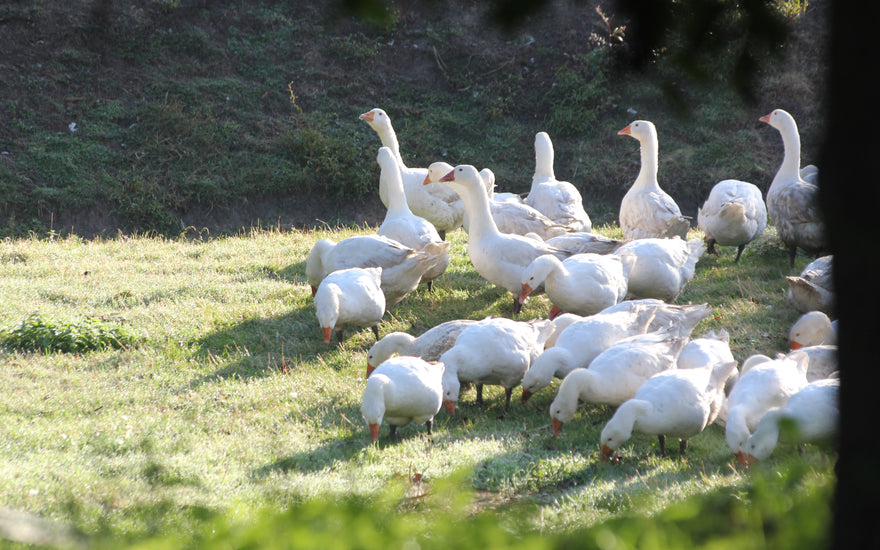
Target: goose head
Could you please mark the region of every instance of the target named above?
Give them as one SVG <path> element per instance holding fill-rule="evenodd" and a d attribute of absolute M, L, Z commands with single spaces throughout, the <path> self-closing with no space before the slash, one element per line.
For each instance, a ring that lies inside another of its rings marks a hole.
<path fill-rule="evenodd" d="M 796 123 L 791 114 L 782 109 L 776 109 L 758 119 L 761 121 L 768 124 L 781 131 L 788 128 L 792 128 L 796 129 Z"/>
<path fill-rule="evenodd" d="M 451 171 L 452 171 L 454 167 L 448 163 L 441 161 L 437 161 L 429 165 L 427 169 L 428 171 L 423 183 L 426 185 L 430 183 L 435 183 L 440 182 L 440 179 Z"/>
<path fill-rule="evenodd" d="M 656 140 L 657 135 L 655 126 L 652 122 L 643 120 L 636 120 L 625 127 L 618 132 L 618 135 L 628 135 L 642 142 L 646 140 Z"/>
<path fill-rule="evenodd" d="M 385 111 L 379 108 L 375 108 L 358 116 L 359 118 L 364 121 L 376 130 L 383 128 L 391 128 L 391 120 Z"/>
<path fill-rule="evenodd" d="M 459 165 L 454 168 L 439 180 L 452 188 L 461 194 L 462 190 L 468 193 L 479 191 L 485 195 L 485 189 L 483 180 L 480 174 L 474 166 L 470 165 Z"/>

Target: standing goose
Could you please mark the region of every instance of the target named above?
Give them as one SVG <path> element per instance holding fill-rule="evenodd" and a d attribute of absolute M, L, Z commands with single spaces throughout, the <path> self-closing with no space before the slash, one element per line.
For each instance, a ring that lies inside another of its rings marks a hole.
<path fill-rule="evenodd" d="M 426 168 L 410 168 L 406 166 L 401 155 L 399 143 L 390 118 L 384 110 L 376 108 L 358 116 L 363 120 L 377 133 L 383 146 L 388 148 L 393 154 L 399 167 L 408 204 L 414 214 L 424 218 L 434 225 L 440 236 L 444 241 L 446 232 L 454 230 L 461 226 L 464 208 L 459 198 L 442 185 L 423 185 L 427 172 Z M 381 201 L 388 207 L 388 190 L 380 183 L 379 193 Z"/>
<path fill-rule="evenodd" d="M 443 364 L 430 363 L 415 357 L 395 357 L 380 364 L 368 379 L 362 398 L 361 413 L 369 427 L 372 440 L 377 442 L 379 429 L 382 422 L 389 424 L 391 438 L 395 437 L 397 427 L 411 423 L 426 424 L 428 437 L 432 435 L 433 419 L 442 406 L 442 386 Z"/>
<path fill-rule="evenodd" d="M 558 224 L 567 227 L 572 231 L 590 232 L 592 227 L 591 221 L 584 209 L 581 194 L 571 182 L 556 180 L 554 169 L 554 150 L 549 135 L 545 132 L 538 132 L 535 137 L 534 147 L 536 165 L 530 190 L 525 200 L 526 204 L 541 212 Z"/>
<path fill-rule="evenodd" d="M 521 310 L 522 305 L 519 300 L 521 289 L 521 276 L 524 269 L 537 257 L 546 254 L 552 254 L 561 259 L 568 257 L 570 253 L 550 246 L 539 240 L 519 235 L 500 233 L 490 213 L 489 202 L 482 179 L 476 168 L 470 165 L 459 165 L 439 180 L 453 189 L 462 197 L 469 221 L 468 238 L 468 255 L 475 269 L 483 278 L 513 294 L 513 314 L 518 314 Z"/>
<path fill-rule="evenodd" d="M 386 147 L 381 147 L 377 156 L 377 160 L 381 168 L 380 179 L 386 188 L 388 199 L 388 207 L 385 218 L 378 228 L 377 234 L 397 241 L 416 250 L 422 250 L 431 243 L 439 243 L 443 242 L 434 226 L 424 218 L 414 215 L 409 207 L 404 190 L 401 176 L 395 159 L 390 149 Z M 445 272 L 449 262 L 448 254 L 439 258 L 438 262 L 424 273 L 421 280 L 427 283 L 428 289 L 432 290 L 432 281 Z"/>
<path fill-rule="evenodd" d="M 491 215 L 499 231 L 503 233 L 522 235 L 533 233 L 539 236 L 543 240 L 563 235 L 569 230 L 565 227 L 557 224 L 552 220 L 537 210 L 521 202 L 510 200 L 495 200 L 493 191 L 494 183 L 494 174 L 486 168 L 480 171 L 481 178 L 486 188 Z M 425 183 L 439 182 L 441 178 L 453 170 L 452 166 L 446 162 L 438 161 L 429 165 Z M 464 230 L 468 231 L 468 217 L 465 211 L 462 226 Z"/>
<path fill-rule="evenodd" d="M 715 184 L 703 206 L 698 209 L 698 226 L 705 234 L 708 253 L 718 255 L 714 245 L 737 246 L 737 252 L 734 262 L 738 261 L 746 245 L 761 235 L 767 225 L 767 210 L 760 189 L 752 183 L 736 180 L 724 180 Z"/>
<path fill-rule="evenodd" d="M 317 317 L 323 332 L 324 343 L 329 344 L 331 333 L 335 328 L 339 343 L 342 342 L 343 326 L 371 327 L 377 340 L 379 339 L 378 324 L 385 313 L 385 297 L 381 289 L 381 267 L 371 268 L 353 268 L 334 271 L 322 280 L 314 297 Z"/>
<path fill-rule="evenodd" d="M 630 136 L 640 141 L 641 166 L 637 178 L 622 200 L 619 215 L 619 220 L 625 240 L 648 238 L 666 238 L 677 236 L 684 240 L 690 225 L 689 218 L 682 216 L 680 209 L 672 197 L 660 188 L 657 178 L 658 168 L 658 141 L 656 129 L 651 121 L 636 120 L 617 133 Z"/>
<path fill-rule="evenodd" d="M 790 267 L 794 267 L 795 256 L 798 248 L 812 254 L 827 250 L 827 241 L 818 203 L 818 186 L 804 181 L 800 175 L 801 150 L 799 134 L 795 120 L 789 113 L 781 109 L 777 109 L 759 119 L 777 129 L 782 136 L 784 148 L 783 160 L 767 192 L 766 202 L 769 215 L 781 239 L 789 251 Z"/>
<path fill-rule="evenodd" d="M 321 239 L 314 244 L 307 255 L 305 271 L 314 296 L 321 281 L 333 271 L 355 267 L 382 267 L 382 290 L 385 296 L 386 308 L 396 304 L 417 287 L 423 274 L 447 256 L 450 242 L 430 243 L 421 251 L 407 247 L 396 241 L 377 235 L 359 235 L 344 239 L 337 243 L 330 239 Z"/>
<path fill-rule="evenodd" d="M 726 379 L 736 370 L 736 362 L 730 362 L 690 369 L 674 369 L 661 372 L 648 379 L 638 390 L 633 398 L 621 404 L 603 429 L 600 436 L 602 458 L 607 461 L 621 445 L 629 439 L 634 431 L 658 436 L 661 457 L 666 455 L 665 440 L 668 435 L 680 439 L 680 454 L 684 455 L 689 439 L 702 432 L 704 428 L 715 420 L 721 407 Z"/>

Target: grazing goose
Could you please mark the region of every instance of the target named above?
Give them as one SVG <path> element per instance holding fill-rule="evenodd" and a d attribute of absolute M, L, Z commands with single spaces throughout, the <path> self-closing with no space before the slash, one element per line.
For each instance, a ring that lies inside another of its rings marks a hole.
<path fill-rule="evenodd" d="M 388 205 L 385 218 L 377 230 L 377 234 L 397 241 L 404 245 L 417 250 L 421 250 L 431 243 L 439 243 L 443 242 L 433 224 L 421 217 L 414 215 L 408 205 L 396 159 L 390 149 L 386 147 L 381 147 L 377 156 L 377 160 L 381 168 L 380 179 L 383 183 L 387 193 Z M 449 263 L 448 250 L 446 255 L 440 257 L 438 262 L 423 274 L 421 280 L 427 283 L 428 289 L 431 290 L 433 280 L 444 273 Z"/>
<path fill-rule="evenodd" d="M 592 227 L 591 221 L 584 209 L 581 195 L 577 188 L 569 182 L 556 180 L 554 169 L 554 150 L 549 135 L 545 132 L 537 132 L 534 144 L 536 165 L 529 193 L 525 200 L 526 204 L 538 210 L 558 224 L 567 227 L 570 231 L 590 232 Z"/>
<path fill-rule="evenodd" d="M 396 304 L 417 287 L 423 274 L 429 269 L 447 257 L 450 242 L 430 243 L 421 251 L 407 247 L 396 241 L 377 235 L 364 235 L 345 238 L 337 243 L 330 239 L 321 239 L 312 246 L 306 260 L 306 275 L 314 295 L 320 283 L 328 274 L 340 269 L 355 267 L 382 267 L 382 290 L 385 296 L 386 308 Z"/>
<path fill-rule="evenodd" d="M 656 312 L 645 308 L 632 311 L 604 312 L 582 318 L 570 324 L 556 337 L 552 347 L 547 348 L 539 355 L 523 377 L 521 384 L 523 389 L 521 399 L 524 403 L 535 393 L 550 384 L 553 378 L 563 379 L 576 368 L 587 368 L 595 357 L 614 344 L 624 338 L 645 333 Z"/>
<path fill-rule="evenodd" d="M 766 202 L 769 215 L 781 239 L 789 251 L 790 267 L 794 267 L 795 256 L 798 248 L 812 254 L 827 250 L 827 240 L 818 203 L 818 186 L 803 180 L 800 174 L 800 138 L 795 120 L 789 113 L 781 109 L 777 109 L 759 119 L 777 129 L 782 136 L 784 148 L 784 158 L 767 192 Z"/>
<path fill-rule="evenodd" d="M 440 360 L 446 366 L 443 378 L 444 403 L 450 415 L 454 414 L 455 404 L 458 400 L 461 382 L 471 382 L 477 385 L 477 404 L 482 404 L 482 388 L 483 384 L 500 385 L 505 388 L 505 412 L 509 407 L 513 388 L 521 383 L 523 376 L 543 349 L 545 340 L 553 330 L 552 323 L 547 320 L 528 322 L 519 322 L 503 318 L 494 318 L 480 321 L 467 327 L 461 332 L 452 348 L 442 354 Z"/>
<path fill-rule="evenodd" d="M 522 271 L 537 257 L 546 254 L 552 254 L 561 259 L 568 257 L 571 253 L 550 246 L 539 240 L 518 235 L 501 233 L 498 229 L 489 211 L 489 203 L 482 180 L 475 167 L 468 165 L 459 165 L 440 180 L 457 192 L 463 199 L 469 220 L 468 239 L 468 255 L 476 271 L 484 278 L 493 284 L 506 289 L 513 294 L 513 310 L 515 315 L 521 311 L 522 305 L 519 300 Z"/>
<path fill-rule="evenodd" d="M 545 343 L 545 350 L 554 346 L 558 338 L 564 330 L 566 328 L 575 322 L 583 319 L 586 317 L 575 314 L 567 313 L 563 313 L 556 316 L 551 320 L 553 323 L 553 331 L 547 339 Z"/>
<path fill-rule="evenodd" d="M 726 380 L 736 369 L 736 362 L 731 361 L 715 365 L 688 369 L 674 369 L 661 372 L 649 378 L 638 390 L 633 398 L 621 404 L 603 429 L 600 436 L 602 458 L 607 461 L 622 444 L 628 441 L 634 431 L 658 436 L 661 457 L 666 455 L 665 440 L 668 435 L 679 439 L 680 454 L 684 455 L 689 439 L 702 432 L 704 428 L 715 420 L 721 407 Z"/>
<path fill-rule="evenodd" d="M 561 312 L 575 313 L 583 316 L 595 314 L 610 306 L 617 304 L 625 297 L 627 290 L 627 282 L 619 257 L 594 254 L 576 254 L 562 261 L 552 255 L 539 256 L 527 266 L 522 275 L 522 288 L 519 300 L 524 304 L 532 289 L 543 284 L 547 295 L 553 306 L 548 317 L 552 320 Z"/>
<path fill-rule="evenodd" d="M 557 224 L 552 220 L 537 210 L 520 202 L 512 200 L 499 201 L 494 198 L 494 173 L 486 168 L 480 171 L 481 179 L 486 187 L 491 215 L 499 231 L 503 233 L 522 235 L 533 233 L 543 240 L 562 235 L 569 230 L 565 227 Z M 453 170 L 452 166 L 445 162 L 440 161 L 432 163 L 429 167 L 425 182 L 439 182 L 441 178 Z M 466 232 L 469 226 L 467 213 L 465 213 L 462 226 Z"/>
<path fill-rule="evenodd" d="M 636 298 L 654 298 L 670 302 L 676 299 L 693 276 L 696 264 L 706 248 L 706 243 L 699 239 L 684 241 L 676 236 L 671 238 L 644 238 L 631 241 L 621 246 L 613 253 L 621 258 L 625 275 L 627 279 L 627 299 Z"/>
<path fill-rule="evenodd" d="M 698 209 L 698 226 L 705 234 L 708 254 L 719 255 L 714 245 L 737 246 L 737 253 L 734 261 L 737 263 L 746 245 L 760 236 L 767 225 L 767 210 L 760 189 L 752 183 L 736 180 L 724 180 L 715 184 L 703 206 Z"/>
<path fill-rule="evenodd" d="M 722 329 L 718 331 L 709 331 L 701 337 L 693 339 L 686 344 L 679 356 L 677 364 L 678 369 L 687 369 L 705 367 L 735 361 L 729 345 L 729 334 L 726 330 Z M 727 395 L 740 374 L 735 370 L 727 379 L 725 387 L 725 393 Z"/>
<path fill-rule="evenodd" d="M 383 419 L 390 427 L 390 437 L 395 437 L 397 427 L 411 423 L 426 424 L 428 437 L 432 435 L 433 419 L 442 406 L 442 386 L 443 364 L 429 363 L 417 357 L 396 357 L 387 360 L 377 367 L 367 381 L 362 398 L 361 413 L 368 425 L 372 440 L 377 442 L 379 429 Z"/>
<path fill-rule="evenodd" d="M 833 255 L 826 255 L 811 262 L 802 270 L 799 276 L 786 276 L 789 286 L 787 297 L 789 304 L 800 312 L 805 312 L 817 310 L 830 314 L 834 312 L 835 302 L 835 294 L 833 282 Z"/>
<path fill-rule="evenodd" d="M 824 344 L 837 345 L 837 336 L 835 328 L 831 320 L 824 312 L 818 311 L 811 311 L 800 316 L 790 329 L 789 334 L 790 346 L 791 350 L 796 350 L 802 347 Z"/>
<path fill-rule="evenodd" d="M 838 432 L 840 379 L 822 379 L 808 384 L 789 398 L 785 405 L 768 411 L 761 418 L 754 432 L 745 444 L 743 452 L 738 457 L 741 465 L 752 465 L 755 461 L 767 459 L 775 448 L 779 439 L 781 424 L 785 421 L 793 423 L 793 435 L 798 442 L 808 442 L 833 439 Z"/>
<path fill-rule="evenodd" d="M 617 406 L 634 397 L 638 389 L 652 376 L 663 371 L 676 368 L 677 357 L 688 338 L 673 325 L 661 330 L 622 339 L 596 356 L 587 368 L 574 369 L 562 380 L 555 398 L 550 407 L 554 435 L 559 435 L 562 425 L 573 418 L 579 402 L 605 404 Z"/>
<path fill-rule="evenodd" d="M 666 238 L 677 236 L 684 240 L 690 225 L 689 218 L 682 216 L 679 206 L 667 193 L 660 188 L 657 178 L 658 166 L 658 141 L 655 125 L 649 121 L 637 120 L 621 130 L 617 134 L 630 136 L 640 141 L 641 166 L 640 171 L 634 183 L 622 200 L 619 215 L 619 220 L 625 240 L 649 238 Z"/>
<path fill-rule="evenodd" d="M 770 409 L 784 405 L 790 397 L 807 384 L 806 374 L 808 363 L 806 354 L 801 353 L 793 357 L 768 360 L 761 359 L 758 363 L 748 368 L 744 365 L 739 379 L 733 387 L 727 399 L 725 437 L 730 450 L 739 457 L 747 440 L 756 427 L 761 417 Z"/>
<path fill-rule="evenodd" d="M 381 279 L 382 267 L 353 268 L 334 271 L 322 280 L 314 297 L 317 317 L 323 332 L 324 343 L 330 344 L 331 332 L 335 327 L 338 343 L 342 343 L 343 327 L 353 326 L 360 327 L 371 326 L 377 341 L 379 337 L 378 326 L 385 312 L 385 297 L 381 289 Z"/>
<path fill-rule="evenodd" d="M 464 213 L 464 208 L 459 198 L 442 185 L 423 185 L 427 172 L 425 168 L 408 168 L 402 159 L 399 143 L 390 118 L 384 110 L 376 108 L 358 116 L 363 120 L 377 133 L 383 146 L 391 150 L 400 168 L 403 184 L 409 207 L 415 215 L 424 218 L 434 225 L 442 240 L 445 240 L 445 232 L 454 230 L 461 226 Z M 388 192 L 380 180 L 380 200 L 388 207 Z"/>
<path fill-rule="evenodd" d="M 406 356 L 415 356 L 427 361 L 438 361 L 441 355 L 452 347 L 461 331 L 477 321 L 463 319 L 445 322 L 430 329 L 417 337 L 403 332 L 394 332 L 387 334 L 370 348 L 367 354 L 367 378 L 380 362 L 381 363 L 395 355 Z"/>

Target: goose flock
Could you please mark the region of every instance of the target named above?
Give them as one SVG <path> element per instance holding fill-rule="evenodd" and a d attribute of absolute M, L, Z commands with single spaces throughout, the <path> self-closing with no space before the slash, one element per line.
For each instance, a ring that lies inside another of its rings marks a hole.
<path fill-rule="evenodd" d="M 835 437 L 837 422 L 837 343 L 830 256 L 819 257 L 797 276 L 788 276 L 788 304 L 803 314 L 790 329 L 791 350 L 776 356 L 752 355 L 738 366 L 730 349 L 730 335 L 723 329 L 693 337 L 694 328 L 712 312 L 707 304 L 679 305 L 674 303 L 695 274 L 695 267 L 704 253 L 719 254 L 717 246 L 737 246 L 734 263 L 772 221 L 787 250 L 792 268 L 797 249 L 818 255 L 827 248 L 816 203 L 818 168 L 800 165 L 800 143 L 794 117 L 779 108 L 759 119 L 780 132 L 785 156 L 764 198 L 757 185 L 729 178 L 715 184 L 698 212 L 696 225 L 706 237 L 688 240 L 691 221 L 658 183 L 658 134 L 653 122 L 636 119 L 617 133 L 640 141 L 641 166 L 638 176 L 622 200 L 619 213 L 622 241 L 594 234 L 578 187 L 555 177 L 553 145 L 546 131 L 535 134 L 535 169 L 529 194 L 496 193 L 492 169 L 435 162 L 423 169 L 406 166 L 388 113 L 377 107 L 359 116 L 378 134 L 379 196 L 388 211 L 375 234 L 315 242 L 306 259 L 306 271 L 325 344 L 334 332 L 341 343 L 344 327 L 371 328 L 377 341 L 369 350 L 361 411 L 374 442 L 384 422 L 394 438 L 398 427 L 411 423 L 425 424 L 430 437 L 436 414 L 454 415 L 462 385 L 475 385 L 478 404 L 482 404 L 484 384 L 504 387 L 506 413 L 517 385 L 523 401 L 560 379 L 549 413 L 554 435 L 575 418 L 583 403 L 602 403 L 616 408 L 596 443 L 602 460 L 619 460 L 617 453 L 635 432 L 658 437 L 660 453 L 666 456 L 666 437 L 677 438 L 683 455 L 688 441 L 713 423 L 723 426 L 730 451 L 743 466 L 768 458 L 781 436 L 809 442 Z M 387 310 L 425 282 L 428 292 L 450 263 L 447 233 L 461 228 L 467 235 L 467 253 L 474 270 L 489 283 L 511 294 L 511 318 L 452 319 L 416 335 L 395 331 L 380 338 L 378 326 Z M 552 306 L 545 319 L 517 320 L 524 302 L 534 294 L 546 294 Z"/>

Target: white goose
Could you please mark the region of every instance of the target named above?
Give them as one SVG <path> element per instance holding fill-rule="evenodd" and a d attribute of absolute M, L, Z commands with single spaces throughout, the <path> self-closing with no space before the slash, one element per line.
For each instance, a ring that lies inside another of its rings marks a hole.
<path fill-rule="evenodd" d="M 568 227 L 570 231 L 590 232 L 592 227 L 591 221 L 584 209 L 581 193 L 571 182 L 556 180 L 554 166 L 554 150 L 549 135 L 545 132 L 538 132 L 535 137 L 534 147 L 535 151 L 535 169 L 530 190 L 524 202 L 544 214 L 558 224 Z"/>
<path fill-rule="evenodd" d="M 713 422 L 721 407 L 726 380 L 736 369 L 736 362 L 731 361 L 715 365 L 683 370 L 674 369 L 661 372 L 648 379 L 638 390 L 633 398 L 621 404 L 601 432 L 600 438 L 602 458 L 606 460 L 636 432 L 658 436 L 661 457 L 666 455 L 665 440 L 667 436 L 678 438 L 680 454 L 684 455 L 689 439 L 702 432 L 705 427 Z"/>
<path fill-rule="evenodd" d="M 381 168 L 380 179 L 386 189 L 388 200 L 388 207 L 385 218 L 377 230 L 377 234 L 397 241 L 404 245 L 417 250 L 421 250 L 431 243 L 438 243 L 442 241 L 434 225 L 425 219 L 412 213 L 408 205 L 396 159 L 390 149 L 382 146 L 378 151 L 377 160 Z M 444 273 L 449 263 L 448 250 L 446 255 L 440 257 L 438 262 L 424 273 L 421 280 L 427 283 L 428 289 L 431 290 L 433 280 Z"/>
<path fill-rule="evenodd" d="M 670 302 L 676 299 L 693 276 L 697 262 L 706 249 L 706 243 L 699 239 L 684 241 L 676 236 L 671 238 L 644 238 L 631 241 L 618 248 L 614 253 L 621 258 L 627 281 L 627 298 L 655 298 Z"/>
<path fill-rule="evenodd" d="M 552 220 L 537 210 L 521 202 L 510 200 L 495 200 L 493 191 L 494 183 L 494 174 L 487 167 L 480 171 L 481 179 L 486 187 L 491 215 L 499 231 L 503 233 L 522 235 L 533 233 L 537 235 L 543 240 L 562 235 L 569 230 L 565 227 L 557 224 Z M 425 182 L 439 182 L 441 178 L 453 170 L 452 166 L 445 162 L 440 161 L 432 163 L 429 167 Z M 463 219 L 462 227 L 467 231 L 469 226 L 467 212 Z"/>
<path fill-rule="evenodd" d="M 801 272 L 799 276 L 786 276 L 789 286 L 787 294 L 787 302 L 799 311 L 806 312 L 815 310 L 832 313 L 835 306 L 835 294 L 833 280 L 833 255 L 827 255 L 810 262 Z"/>
<path fill-rule="evenodd" d="M 652 376 L 663 371 L 676 368 L 677 357 L 688 338 L 677 327 L 671 326 L 658 331 L 622 339 L 596 356 L 587 368 L 574 369 L 562 380 L 555 398 L 550 407 L 554 435 L 559 433 L 562 426 L 573 418 L 579 402 L 605 404 L 617 406 L 634 397 L 638 389 Z"/>
<path fill-rule="evenodd" d="M 746 245 L 760 236 L 767 225 L 767 210 L 760 189 L 752 183 L 736 180 L 724 180 L 715 184 L 703 206 L 698 209 L 698 226 L 705 234 L 708 253 L 718 255 L 715 245 L 737 246 L 737 252 L 734 262 L 738 261 Z"/>
<path fill-rule="evenodd" d="M 464 319 L 444 322 L 430 329 L 417 337 L 404 332 L 393 332 L 385 335 L 370 348 L 367 354 L 367 378 L 380 362 L 381 363 L 395 355 L 419 357 L 427 361 L 438 361 L 441 355 L 452 346 L 463 329 L 477 321 Z"/>
<path fill-rule="evenodd" d="M 799 134 L 795 120 L 789 113 L 781 109 L 777 109 L 759 119 L 777 129 L 782 136 L 784 148 L 784 158 L 767 192 L 766 202 L 769 215 L 781 239 L 789 251 L 790 266 L 793 267 L 797 249 L 801 248 L 808 253 L 817 253 L 827 248 L 826 234 L 818 203 L 818 186 L 803 180 L 800 174 L 801 151 Z"/>
<path fill-rule="evenodd" d="M 645 333 L 655 313 L 648 309 L 638 309 L 633 311 L 604 312 L 582 318 L 571 323 L 556 336 L 552 346 L 544 350 L 536 359 L 529 370 L 524 375 L 521 383 L 523 388 L 521 400 L 525 402 L 535 393 L 550 384 L 553 378 L 563 379 L 576 368 L 587 368 L 596 356 L 623 338 Z"/>
<path fill-rule="evenodd" d="M 622 199 L 619 215 L 619 220 L 625 240 L 649 238 L 666 238 L 676 236 L 685 239 L 690 225 L 689 218 L 682 216 L 679 206 L 667 193 L 660 188 L 657 178 L 658 166 L 658 142 L 656 128 L 650 121 L 637 120 L 618 132 L 619 135 L 628 135 L 640 141 L 641 166 L 639 174 L 632 186 Z"/>
<path fill-rule="evenodd" d="M 368 425 L 372 440 L 377 442 L 379 429 L 383 421 L 389 424 L 391 438 L 395 437 L 397 427 L 411 423 L 426 424 L 428 437 L 432 435 L 433 419 L 442 406 L 442 384 L 443 364 L 432 364 L 415 357 L 394 357 L 380 364 L 368 379 L 362 397 L 361 413 Z"/>
<path fill-rule="evenodd" d="M 749 437 L 756 427 L 762 415 L 772 408 L 784 405 L 790 397 L 807 384 L 806 374 L 808 363 L 807 355 L 802 353 L 792 358 L 782 358 L 770 360 L 762 360 L 749 368 L 743 367 L 742 373 L 728 396 L 725 429 L 725 437 L 730 450 L 739 458 Z"/>
<path fill-rule="evenodd" d="M 824 312 L 818 311 L 811 311 L 800 316 L 790 329 L 789 333 L 790 349 L 795 350 L 801 347 L 828 344 L 837 345 L 837 336 L 836 331 L 831 320 Z"/>
<path fill-rule="evenodd" d="M 726 330 L 722 329 L 718 331 L 709 331 L 701 337 L 693 339 L 687 343 L 680 353 L 677 364 L 678 369 L 686 369 L 706 367 L 711 367 L 720 363 L 726 363 L 735 361 L 729 343 L 729 334 Z M 738 378 L 739 374 L 736 370 L 727 378 L 724 394 L 728 393 Z"/>
<path fill-rule="evenodd" d="M 386 308 L 396 304 L 417 287 L 423 274 L 429 269 L 447 257 L 450 242 L 430 243 L 421 251 L 407 247 L 396 241 L 377 235 L 351 236 L 337 243 L 330 239 L 321 239 L 312 246 L 306 260 L 306 275 L 314 295 L 321 281 L 329 274 L 336 270 L 354 267 L 382 267 L 382 290 L 385 296 Z"/>
<path fill-rule="evenodd" d="M 558 338 L 564 330 L 566 328 L 572 324 L 585 318 L 586 317 L 570 313 L 563 313 L 551 319 L 553 323 L 553 331 L 546 341 L 545 344 L 545 350 L 554 346 Z"/>
<path fill-rule="evenodd" d="M 334 271 L 322 280 L 314 297 L 317 317 L 323 332 L 324 343 L 330 344 L 331 331 L 336 330 L 337 338 L 341 344 L 343 335 L 343 326 L 371 327 L 378 341 L 379 336 L 378 325 L 385 313 L 385 297 L 381 289 L 381 267 L 353 268 Z"/>
<path fill-rule="evenodd" d="M 600 235 L 587 232 L 570 232 L 563 235 L 549 238 L 545 240 L 546 244 L 576 254 L 580 254 L 591 253 L 603 255 L 610 254 L 617 250 L 623 243 L 622 241 Z"/>
<path fill-rule="evenodd" d="M 427 172 L 426 168 L 410 168 L 406 166 L 401 155 L 399 143 L 390 118 L 384 110 L 376 108 L 358 116 L 363 120 L 377 133 L 380 138 L 382 145 L 390 149 L 398 163 L 408 204 L 413 213 L 426 219 L 435 226 L 442 239 L 445 239 L 445 233 L 461 227 L 464 208 L 459 198 L 442 185 L 423 185 Z M 380 182 L 380 198 L 385 206 L 389 206 L 387 190 Z"/>
<path fill-rule="evenodd" d="M 756 461 L 766 459 L 776 447 L 780 433 L 780 424 L 785 420 L 794 423 L 796 441 L 807 442 L 831 439 L 836 436 L 838 429 L 840 379 L 822 379 L 809 384 L 790 397 L 785 405 L 768 411 L 762 416 L 754 432 L 749 438 L 740 457 L 740 464 L 751 465 Z"/>
<path fill-rule="evenodd" d="M 791 359 L 794 354 L 802 353 L 807 355 L 808 361 L 806 376 L 809 383 L 822 379 L 833 377 L 835 372 L 838 372 L 838 349 L 836 345 L 832 344 L 820 344 L 797 348 L 785 355 Z"/>
<path fill-rule="evenodd" d="M 494 318 L 480 321 L 465 328 L 459 335 L 454 345 L 440 357 L 440 361 L 446 366 L 443 378 L 444 403 L 450 415 L 454 414 L 455 404 L 458 400 L 461 382 L 474 382 L 477 387 L 477 404 L 482 404 L 482 388 L 483 384 L 500 385 L 505 388 L 505 412 L 509 408 L 512 389 L 520 383 L 524 375 L 543 349 L 545 340 L 553 330 L 551 321 L 518 322 L 503 318 Z"/>
<path fill-rule="evenodd" d="M 595 314 L 623 300 L 627 291 L 627 280 L 619 257 L 594 254 L 576 254 L 562 261 L 552 255 L 539 256 L 527 266 L 522 275 L 522 288 L 519 300 L 524 304 L 531 291 L 543 284 L 547 295 L 553 306 L 548 317 L 552 320 L 561 312 L 575 313 L 583 316 Z"/>
<path fill-rule="evenodd" d="M 479 274 L 490 282 L 513 293 L 513 314 L 518 314 L 521 310 L 522 305 L 519 301 L 522 271 L 537 257 L 546 254 L 552 254 L 561 259 L 568 257 L 571 253 L 549 246 L 541 241 L 519 235 L 500 233 L 489 211 L 489 203 L 482 180 L 475 167 L 468 165 L 459 165 L 440 180 L 459 193 L 463 199 L 469 220 L 468 239 L 468 254 L 472 264 Z"/>

